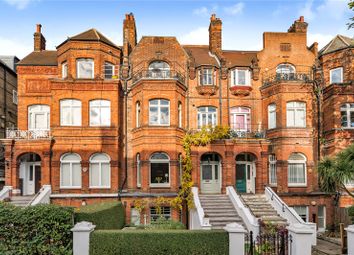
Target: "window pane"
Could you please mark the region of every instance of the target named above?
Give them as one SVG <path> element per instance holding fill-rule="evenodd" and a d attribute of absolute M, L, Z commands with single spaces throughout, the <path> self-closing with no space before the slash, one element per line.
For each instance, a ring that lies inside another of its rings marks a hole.
<path fill-rule="evenodd" d="M 295 111 L 290 109 L 288 109 L 287 112 L 287 126 L 290 127 L 294 127 L 295 125 Z"/>
<path fill-rule="evenodd" d="M 331 79 L 331 83 L 339 83 L 343 82 L 342 75 L 342 68 L 335 68 L 337 69 L 330 70 Z"/>
<path fill-rule="evenodd" d="M 79 156 L 77 154 L 71 153 L 69 154 L 67 154 L 62 157 L 62 161 L 79 161 L 81 160 Z"/>
<path fill-rule="evenodd" d="M 288 167 L 289 169 L 289 171 L 288 182 L 294 184 L 305 184 L 305 168 L 304 164 L 300 163 L 289 163 Z"/>
<path fill-rule="evenodd" d="M 85 60 L 81 59 L 82 60 L 78 60 L 77 64 L 78 72 L 78 78 L 93 78 L 93 61 L 88 59 L 89 60 Z"/>
<path fill-rule="evenodd" d="M 295 111 L 295 126 L 300 127 L 304 127 L 306 126 L 305 121 L 305 111 L 301 109 L 297 109 L 299 110 Z"/>
<path fill-rule="evenodd" d="M 349 113 L 350 117 L 350 127 L 354 127 L 354 111 L 352 111 Z"/>
<path fill-rule="evenodd" d="M 73 163 L 72 166 L 73 169 L 72 170 L 73 174 L 72 172 L 73 178 L 72 176 L 73 180 L 73 186 L 81 186 L 81 164 L 79 163 Z"/>
<path fill-rule="evenodd" d="M 113 65 L 109 63 L 105 63 L 104 70 L 105 79 L 112 79 L 112 77 L 114 74 L 114 67 Z"/>
<path fill-rule="evenodd" d="M 347 112 L 345 111 L 341 111 L 341 126 L 344 127 L 348 127 L 348 125 Z"/>
<path fill-rule="evenodd" d="M 91 170 L 90 175 L 90 185 L 93 186 L 100 186 L 99 179 L 99 164 L 97 163 L 91 163 L 90 165 L 91 169 L 89 170 Z"/>
<path fill-rule="evenodd" d="M 202 180 L 212 180 L 212 166 L 210 165 L 202 165 Z"/>
<path fill-rule="evenodd" d="M 91 157 L 91 161 L 108 161 L 110 160 L 108 156 L 107 155 L 102 153 L 98 153 Z"/>
<path fill-rule="evenodd" d="M 110 126 L 110 108 L 108 107 L 103 107 L 105 108 L 101 108 L 101 125 L 106 126 Z"/>
<path fill-rule="evenodd" d="M 152 124 L 158 124 L 158 108 L 156 107 L 150 107 L 149 119 L 149 123 Z"/>
<path fill-rule="evenodd" d="M 99 109 L 96 107 L 91 107 L 90 110 L 90 125 L 99 125 L 100 123 Z"/>
<path fill-rule="evenodd" d="M 61 166 L 61 186 L 70 186 L 70 164 L 68 163 L 62 163 Z"/>
<path fill-rule="evenodd" d="M 73 111 L 72 122 L 74 126 L 80 126 L 81 124 L 81 107 L 77 107 L 73 108 Z"/>
<path fill-rule="evenodd" d="M 168 124 L 169 122 L 169 108 L 167 107 L 161 107 L 161 119 L 160 124 Z"/>
<path fill-rule="evenodd" d="M 103 186 L 107 186 L 106 187 L 110 186 L 110 164 L 108 163 L 102 163 L 101 166 L 102 170 L 101 177 L 101 183 L 102 181 L 101 185 Z"/>
<path fill-rule="evenodd" d="M 246 85 L 246 71 L 244 70 L 238 70 L 238 77 L 237 84 L 240 85 Z"/>
<path fill-rule="evenodd" d="M 165 183 L 169 183 L 169 163 L 151 163 L 151 183 L 156 184 L 161 183 L 159 184 Z"/>

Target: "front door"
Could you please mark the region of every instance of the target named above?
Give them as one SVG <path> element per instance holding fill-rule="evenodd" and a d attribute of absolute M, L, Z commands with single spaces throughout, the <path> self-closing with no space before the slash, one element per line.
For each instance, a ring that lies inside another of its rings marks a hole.
<path fill-rule="evenodd" d="M 219 162 L 207 162 L 201 164 L 201 193 L 219 193 L 221 192 L 220 171 Z"/>
<path fill-rule="evenodd" d="M 25 189 L 26 191 L 24 195 L 33 195 L 40 190 L 40 163 L 28 163 L 27 166 L 27 171 L 25 181 Z"/>
<path fill-rule="evenodd" d="M 237 163 L 236 166 L 236 190 L 241 193 L 253 193 L 256 191 L 254 190 L 255 184 L 255 177 L 254 164 L 249 162 L 246 163 Z"/>

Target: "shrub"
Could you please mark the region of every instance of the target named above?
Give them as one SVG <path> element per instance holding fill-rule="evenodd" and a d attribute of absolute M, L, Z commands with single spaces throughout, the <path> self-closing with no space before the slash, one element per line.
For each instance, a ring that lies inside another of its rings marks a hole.
<path fill-rule="evenodd" d="M 83 206 L 79 208 L 75 209 L 75 222 L 86 221 L 91 222 L 96 225 L 96 229 L 122 229 L 125 224 L 125 211 L 123 206 L 121 202 L 115 201 L 113 202 L 107 202 Z"/>
<path fill-rule="evenodd" d="M 170 220 L 163 218 L 165 217 L 161 217 L 149 225 L 141 225 L 137 226 L 137 229 L 181 229 L 185 229 L 185 225 L 178 221 Z"/>
<path fill-rule="evenodd" d="M 72 254 L 72 235 L 70 230 L 73 226 L 73 209 L 54 205 L 40 205 L 23 208 L 17 207 L 7 203 L 0 203 L 0 254 L 13 255 L 43 255 L 47 254 L 54 255 Z"/>
<path fill-rule="evenodd" d="M 156 255 L 164 254 L 183 255 L 223 255 L 228 254 L 228 241 L 229 243 L 228 233 L 224 231 L 211 231 L 165 230 L 136 230 L 116 231 L 103 230 L 91 232 L 90 245 L 90 255 L 99 255 L 103 254 L 108 255 L 122 254 L 127 255 L 143 254 Z"/>
<path fill-rule="evenodd" d="M 348 209 L 348 212 L 349 216 L 354 217 L 354 204 L 352 207 L 351 205 Z"/>

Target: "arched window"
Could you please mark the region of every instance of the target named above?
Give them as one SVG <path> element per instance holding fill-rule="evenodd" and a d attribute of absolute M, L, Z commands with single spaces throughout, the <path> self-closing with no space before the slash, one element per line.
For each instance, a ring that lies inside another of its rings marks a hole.
<path fill-rule="evenodd" d="M 342 105 L 340 109 L 341 113 L 341 126 L 344 128 L 354 128 L 354 103 L 346 103 Z"/>
<path fill-rule="evenodd" d="M 49 130 L 50 128 L 50 107 L 47 105 L 32 105 L 28 107 L 28 129 L 31 130 Z"/>
<path fill-rule="evenodd" d="M 157 125 L 166 126 L 170 125 L 170 102 L 169 100 L 161 99 L 154 99 L 149 101 L 149 124 L 152 125 Z"/>
<path fill-rule="evenodd" d="M 274 104 L 269 104 L 268 107 L 268 129 L 272 129 L 276 128 L 276 104 L 272 103 Z"/>
<path fill-rule="evenodd" d="M 198 127 L 199 129 L 205 126 L 210 126 L 215 127 L 217 124 L 217 109 L 216 107 L 208 106 L 204 106 L 202 107 L 198 107 Z"/>
<path fill-rule="evenodd" d="M 150 158 L 150 186 L 155 187 L 169 187 L 170 183 L 170 160 L 167 154 L 163 153 L 154 153 Z"/>
<path fill-rule="evenodd" d="M 111 116 L 110 101 L 108 100 L 94 100 L 90 101 L 90 126 L 110 126 L 111 122 Z"/>
<path fill-rule="evenodd" d="M 141 165 L 140 156 L 139 152 L 136 156 L 136 164 L 137 170 L 136 168 L 137 172 L 137 187 L 141 187 Z"/>
<path fill-rule="evenodd" d="M 103 153 L 99 153 L 92 155 L 90 159 L 90 174 L 89 172 L 90 178 L 90 188 L 110 188 L 111 178 L 110 158 L 107 154 Z"/>
<path fill-rule="evenodd" d="M 293 80 L 295 79 L 295 75 L 296 71 L 294 66 L 290 64 L 286 63 L 281 63 L 283 64 L 279 64 L 276 69 L 276 78 L 279 80 Z"/>
<path fill-rule="evenodd" d="M 232 107 L 230 111 L 230 120 L 231 128 L 235 130 L 244 131 L 250 131 L 251 129 L 251 114 L 250 116 L 251 111 L 250 108 L 246 107 Z"/>
<path fill-rule="evenodd" d="M 77 78 L 80 79 L 93 79 L 94 77 L 94 63 L 93 59 L 83 58 L 79 58 L 81 59 L 77 59 Z"/>
<path fill-rule="evenodd" d="M 60 124 L 63 126 L 81 126 L 81 102 L 80 100 L 70 99 L 65 99 L 60 101 Z"/>
<path fill-rule="evenodd" d="M 136 103 L 136 127 L 140 127 L 140 116 L 141 112 L 140 103 L 139 101 L 137 102 Z"/>
<path fill-rule="evenodd" d="M 292 153 L 289 158 L 288 161 L 288 186 L 305 186 L 307 185 L 306 168 L 306 158 L 303 154 L 299 153 Z"/>
<path fill-rule="evenodd" d="M 286 106 L 287 108 L 287 127 L 306 127 L 306 105 L 304 102 L 300 102 L 292 101 L 293 102 L 288 102 Z"/>
<path fill-rule="evenodd" d="M 182 103 L 180 102 L 178 102 L 178 127 L 182 128 Z"/>
<path fill-rule="evenodd" d="M 61 165 L 60 166 L 60 187 L 63 188 L 81 188 L 81 159 L 79 155 L 75 153 L 67 153 L 62 156 L 60 160 Z"/>
<path fill-rule="evenodd" d="M 163 61 L 154 61 L 150 63 L 148 70 L 149 76 L 150 78 L 163 79 L 170 78 L 170 68 L 169 64 Z"/>

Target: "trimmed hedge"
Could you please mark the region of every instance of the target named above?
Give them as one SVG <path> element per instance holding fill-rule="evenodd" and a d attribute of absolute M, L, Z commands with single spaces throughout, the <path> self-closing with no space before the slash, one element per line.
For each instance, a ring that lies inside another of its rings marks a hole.
<path fill-rule="evenodd" d="M 122 229 L 125 224 L 125 211 L 123 206 L 121 202 L 113 201 L 115 202 L 107 202 L 89 205 L 85 206 L 75 209 L 75 222 L 86 221 L 91 222 L 96 225 L 96 229 Z"/>
<path fill-rule="evenodd" d="M 102 255 L 100 254 L 111 255 L 121 254 L 128 255 L 142 254 L 157 255 L 164 255 L 168 254 L 179 255 L 224 255 L 229 253 L 229 240 L 228 233 L 224 231 L 207 231 L 197 230 L 193 231 L 183 230 L 166 230 L 162 231 L 152 230 L 130 230 L 116 231 L 103 230 L 91 232 L 90 243 L 90 255 Z"/>
<path fill-rule="evenodd" d="M 72 234 L 70 230 L 73 226 L 73 208 L 63 207 L 52 205 L 40 205 L 22 208 L 14 206 L 10 204 L 0 202 L 0 254 L 13 255 L 57 255 L 72 254 Z"/>

